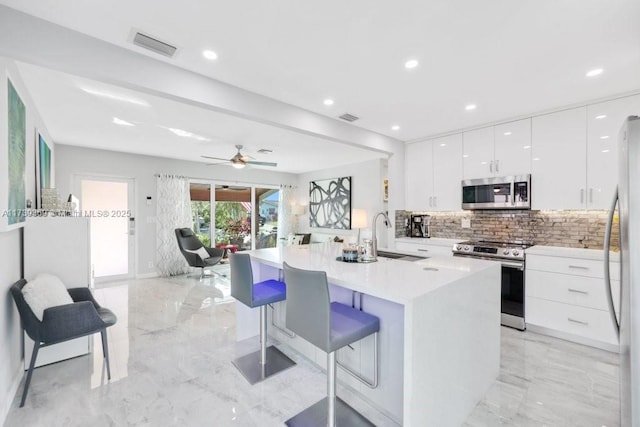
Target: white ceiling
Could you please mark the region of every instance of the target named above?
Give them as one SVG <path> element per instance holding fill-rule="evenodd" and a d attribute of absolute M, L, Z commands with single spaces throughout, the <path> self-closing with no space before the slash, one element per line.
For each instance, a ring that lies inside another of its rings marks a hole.
<path fill-rule="evenodd" d="M 345 112 L 361 117 L 354 125 L 405 141 L 640 89 L 640 2 L 636 0 L 441 0 L 392 2 L 379 0 L 327 0 L 312 3 L 296 0 L 210 1 L 126 0 L 49 2 L 0 0 L 2 4 L 109 42 L 225 82 L 333 118 Z M 147 125 L 129 129 L 112 126 L 126 147 L 129 134 L 136 134 L 136 144 L 158 144 L 157 150 L 177 150 L 156 125 L 179 121 L 174 126 L 224 141 L 225 152 L 202 152 L 223 158 L 234 154 L 233 144 L 242 143 L 254 149 L 269 148 L 264 142 L 286 139 L 290 132 L 257 125 L 238 126 L 234 119 L 184 106 L 164 104 L 153 99 L 153 110 L 139 115 Z M 51 132 L 61 135 L 61 141 L 87 141 L 94 126 L 82 132 L 72 112 L 56 111 L 55 124 L 47 118 L 55 112 L 44 111 Z M 151 53 L 130 43 L 133 28 L 180 47 L 176 56 L 170 59 Z M 110 114 L 106 105 L 89 108 L 96 100 L 88 100 L 83 112 L 93 124 Z M 75 96 L 68 92 L 50 93 L 43 87 L 38 97 L 45 98 Z M 206 48 L 217 51 L 219 58 L 211 63 L 200 54 Z M 599 77 L 585 78 L 586 71 L 599 67 L 605 70 Z M 416 58 L 421 64 L 413 70 L 404 69 L 404 61 Z M 68 76 L 46 78 L 67 80 L 69 88 L 78 83 Z M 44 72 L 31 70 L 34 79 L 44 79 Z M 336 101 L 330 108 L 321 102 L 328 97 Z M 463 109 L 470 102 L 478 105 L 474 112 Z M 113 146 L 112 137 L 98 144 Z M 214 129 L 206 120 L 221 124 Z M 402 128 L 392 132 L 393 123 Z M 308 146 L 300 144 L 298 154 Z M 268 158 L 258 160 L 285 162 Z"/>

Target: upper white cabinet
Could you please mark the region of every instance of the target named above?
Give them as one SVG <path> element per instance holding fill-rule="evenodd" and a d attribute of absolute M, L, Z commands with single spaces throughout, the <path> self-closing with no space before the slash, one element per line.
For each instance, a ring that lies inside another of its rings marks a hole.
<path fill-rule="evenodd" d="M 431 141 L 425 141 L 408 145 L 405 150 L 405 181 L 406 179 L 405 192 L 406 210 L 413 211 L 422 211 L 429 209 L 429 198 L 432 197 L 434 176 L 432 166 L 433 153 Z"/>
<path fill-rule="evenodd" d="M 406 209 L 412 211 L 450 211 L 461 210 L 462 151 L 462 134 L 457 134 L 408 145 L 405 151 L 406 181 L 405 190 Z"/>
<path fill-rule="evenodd" d="M 640 94 L 597 104 L 589 105 L 587 109 L 587 160 L 586 207 L 590 209 L 609 209 L 618 178 L 617 172 L 618 136 L 624 120 L 630 115 L 640 115 Z"/>
<path fill-rule="evenodd" d="M 587 107 L 581 107 L 532 118 L 532 209 L 539 210 L 566 209 L 584 209 L 586 201 L 586 131 Z"/>
<path fill-rule="evenodd" d="M 484 178 L 489 177 L 528 174 L 531 170 L 531 119 L 525 119 L 463 133 L 463 173 L 464 179 Z"/>

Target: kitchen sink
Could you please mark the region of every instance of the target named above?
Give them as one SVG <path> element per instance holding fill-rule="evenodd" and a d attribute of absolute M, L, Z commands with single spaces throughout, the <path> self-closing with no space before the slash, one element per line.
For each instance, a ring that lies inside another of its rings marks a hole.
<path fill-rule="evenodd" d="M 377 256 L 385 258 L 402 260 L 407 261 L 417 261 L 426 259 L 428 257 L 423 257 L 398 253 L 383 251 L 377 251 Z"/>

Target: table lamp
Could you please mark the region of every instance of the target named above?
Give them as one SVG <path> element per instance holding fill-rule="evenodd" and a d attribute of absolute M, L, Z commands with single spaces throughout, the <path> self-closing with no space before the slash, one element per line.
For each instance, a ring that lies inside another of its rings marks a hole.
<path fill-rule="evenodd" d="M 357 228 L 358 230 L 357 241 L 357 245 L 360 245 L 360 232 L 362 228 L 366 228 L 368 220 L 367 219 L 367 213 L 365 209 L 353 209 L 352 212 L 351 224 L 351 228 Z"/>

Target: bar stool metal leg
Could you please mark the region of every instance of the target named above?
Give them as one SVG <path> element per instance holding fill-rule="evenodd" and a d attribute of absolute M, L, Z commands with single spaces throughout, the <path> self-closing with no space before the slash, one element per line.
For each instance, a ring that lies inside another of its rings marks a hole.
<path fill-rule="evenodd" d="M 236 359 L 232 362 L 247 380 L 252 385 L 262 381 L 269 377 L 290 367 L 295 366 L 296 363 L 274 346 L 267 347 L 267 306 L 264 305 L 260 307 L 260 348 L 259 350 Z"/>
<path fill-rule="evenodd" d="M 335 427 L 336 417 L 336 352 L 331 352 L 327 354 L 327 388 L 328 410 L 328 421 L 327 425 L 330 427 Z"/>

